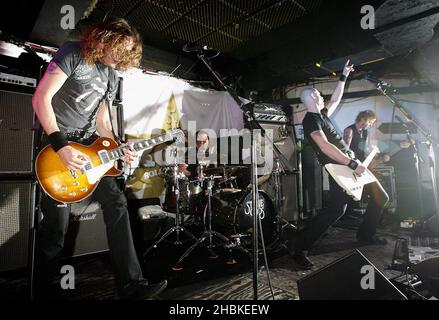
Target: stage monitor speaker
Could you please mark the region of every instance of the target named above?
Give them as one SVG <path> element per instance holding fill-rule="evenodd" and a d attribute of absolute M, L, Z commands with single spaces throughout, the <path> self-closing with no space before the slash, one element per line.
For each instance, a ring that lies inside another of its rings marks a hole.
<path fill-rule="evenodd" d="M 28 262 L 29 237 L 33 224 L 35 209 L 35 183 L 32 181 L 0 181 L 0 271 L 8 271 L 26 267 Z"/>
<path fill-rule="evenodd" d="M 297 281 L 299 292 L 299 296 L 301 300 L 407 300 L 406 296 L 399 290 L 358 250 L 356 250 L 321 269 Z"/>
<path fill-rule="evenodd" d="M 0 176 L 5 176 L 30 175 L 33 171 L 34 143 L 34 113 L 32 107 L 32 95 L 23 93 L 4 91 L 0 90 L 0 151 Z"/>
<path fill-rule="evenodd" d="M 64 254 L 65 257 L 74 257 L 92 254 L 107 251 L 108 249 L 108 244 L 106 234 L 106 229 L 103 216 L 103 212 L 98 202 L 91 196 L 80 202 L 71 204 L 70 222 L 67 234 L 65 239 Z"/>
<path fill-rule="evenodd" d="M 435 296 L 439 296 L 439 254 L 437 254 L 421 262 L 416 264 L 410 268 L 413 273 L 417 275 L 427 289 Z"/>

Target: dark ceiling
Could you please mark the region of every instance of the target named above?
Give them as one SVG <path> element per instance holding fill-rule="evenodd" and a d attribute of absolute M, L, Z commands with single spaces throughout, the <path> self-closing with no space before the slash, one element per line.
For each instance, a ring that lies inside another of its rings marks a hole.
<path fill-rule="evenodd" d="M 213 80 L 212 76 L 198 58 L 196 52 L 185 52 L 181 49 L 187 44 L 205 45 L 212 49 L 205 52 L 205 56 L 218 56 L 211 60 L 213 66 L 223 77 L 225 82 L 244 94 L 252 90 L 265 91 L 290 84 L 328 76 L 340 70 L 345 60 L 349 58 L 364 72 L 393 64 L 422 46 L 437 39 L 434 32 L 439 20 L 439 0 L 431 0 L 263 0 L 101 0 L 97 1 L 77 0 L 72 5 L 75 9 L 75 30 L 64 30 L 59 27 L 60 9 L 66 2 L 61 0 L 31 1 L 17 0 L 2 21 L 2 29 L 21 38 L 46 45 L 58 46 L 67 39 L 76 37 L 88 25 L 111 16 L 124 17 L 141 32 L 145 45 L 142 66 L 170 73 L 176 76 L 194 80 Z M 364 15 L 360 12 L 363 5 L 374 6 L 376 14 L 376 30 L 362 30 L 360 22 Z M 26 18 L 18 23 L 14 15 L 26 12 Z"/>

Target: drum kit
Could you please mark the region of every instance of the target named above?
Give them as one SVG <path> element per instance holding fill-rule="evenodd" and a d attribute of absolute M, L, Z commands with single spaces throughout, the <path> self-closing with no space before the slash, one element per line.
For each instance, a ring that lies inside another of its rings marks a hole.
<path fill-rule="evenodd" d="M 174 244 L 181 244 L 180 233 L 186 234 L 190 240 L 196 241 L 185 251 L 176 264 L 176 269 L 180 266 L 182 261 L 197 247 L 202 246 L 208 250 L 212 259 L 218 257 L 213 249 L 218 246 L 231 250 L 237 249 L 251 256 L 252 250 L 253 221 L 252 210 L 252 196 L 250 180 L 250 168 L 246 166 L 225 165 L 214 167 L 202 164 L 197 165 L 197 177 L 191 179 L 179 170 L 179 166 L 174 164 L 162 171 L 166 184 L 166 190 L 163 208 L 166 212 L 175 213 L 175 226 L 168 231 L 146 251 L 145 255 L 171 234 L 176 232 L 177 238 Z M 259 242 L 263 242 L 268 249 L 275 249 L 279 243 L 281 231 L 286 222 L 282 221 L 278 215 L 281 210 L 281 188 L 275 188 L 276 199 L 272 199 L 263 189 L 258 191 L 259 196 L 258 211 L 262 231 L 259 235 Z M 198 239 L 184 227 L 180 215 L 194 216 L 196 221 L 202 225 L 204 231 Z M 277 170 L 274 170 L 272 174 L 258 177 L 258 185 L 262 185 L 270 179 L 276 179 Z"/>

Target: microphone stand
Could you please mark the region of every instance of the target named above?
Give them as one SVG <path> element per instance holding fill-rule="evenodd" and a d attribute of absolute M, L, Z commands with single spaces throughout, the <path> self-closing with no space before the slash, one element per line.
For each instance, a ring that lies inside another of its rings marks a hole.
<path fill-rule="evenodd" d="M 436 159 L 434 151 L 434 146 L 438 146 L 438 142 L 434 140 L 430 132 L 421 125 L 418 120 L 414 118 L 407 112 L 396 98 L 392 95 L 386 93 L 386 89 L 383 89 L 382 85 L 378 84 L 377 88 L 379 92 L 390 100 L 394 106 L 398 108 L 408 121 L 414 125 L 421 134 L 425 137 L 427 146 L 429 151 L 429 161 L 430 173 L 432 185 L 433 197 L 434 195 L 435 213 L 439 219 L 439 201 L 437 185 L 436 176 Z M 404 124 L 408 138 L 415 150 L 416 155 L 418 164 L 417 173 L 418 177 L 418 188 L 419 198 L 422 211 L 423 209 L 423 202 L 421 198 L 421 192 L 419 162 L 419 156 L 418 151 L 416 147 L 412 142 L 410 135 L 410 131 L 408 127 Z"/>
<path fill-rule="evenodd" d="M 255 118 L 253 116 L 251 111 L 253 103 L 244 104 L 235 91 L 223 82 L 220 75 L 213 69 L 202 50 L 197 53 L 198 58 L 202 61 L 209 71 L 215 78 L 218 82 L 230 95 L 241 109 L 247 122 L 250 124 L 251 136 L 251 165 L 252 187 L 252 205 L 253 227 L 253 282 L 254 300 L 258 300 L 258 232 L 259 234 L 258 227 L 260 225 L 259 206 L 259 194 L 257 180 L 257 154 L 256 141 L 254 135 L 254 130 L 259 129 L 262 135 L 273 147 L 273 149 L 277 154 L 281 162 L 286 168 L 291 168 L 286 158 L 281 153 L 271 139 L 265 135 L 265 131 Z M 264 261 L 267 262 L 264 244 L 262 241 Z M 268 264 L 266 267 L 268 279 L 270 279 Z M 295 170 L 289 170 L 293 172 Z"/>

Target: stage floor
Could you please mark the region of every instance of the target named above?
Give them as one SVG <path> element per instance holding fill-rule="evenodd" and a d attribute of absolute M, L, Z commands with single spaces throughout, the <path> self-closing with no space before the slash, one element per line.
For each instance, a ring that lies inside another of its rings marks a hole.
<path fill-rule="evenodd" d="M 145 274 L 151 282 L 167 279 L 169 283 L 168 288 L 159 296 L 154 299 L 169 300 L 252 300 L 254 295 L 252 265 L 249 258 L 239 251 L 225 251 L 217 250 L 220 256 L 216 259 L 211 259 L 204 248 L 198 248 L 183 262 L 181 270 L 174 270 L 175 262 L 189 245 L 176 246 L 171 243 L 164 243 L 149 253 L 141 263 Z M 310 253 L 310 257 L 316 265 L 311 271 L 301 271 L 296 267 L 294 262 L 283 249 L 273 250 L 269 256 L 269 273 L 273 289 L 274 299 L 279 300 L 294 300 L 299 299 L 297 280 L 358 249 L 389 279 L 400 273 L 393 270 L 387 270 L 392 262 L 396 239 L 402 235 L 403 231 L 388 224 L 380 228 L 379 235 L 388 239 L 388 245 L 362 246 L 355 240 L 355 236 L 357 220 L 344 219 L 329 230 L 327 234 L 318 242 Z M 76 277 L 76 286 L 74 290 L 63 291 L 56 298 L 64 300 L 108 300 L 117 299 L 114 288 L 114 279 L 107 254 L 98 255 L 72 259 L 65 262 L 74 266 Z M 10 299 L 27 299 L 26 280 L 24 272 L 17 272 L 0 275 L 0 297 Z M 269 284 L 265 267 L 261 265 L 258 275 L 258 299 L 263 300 L 273 299 Z"/>

